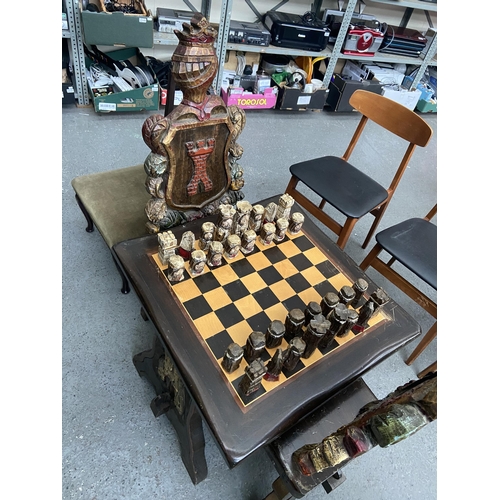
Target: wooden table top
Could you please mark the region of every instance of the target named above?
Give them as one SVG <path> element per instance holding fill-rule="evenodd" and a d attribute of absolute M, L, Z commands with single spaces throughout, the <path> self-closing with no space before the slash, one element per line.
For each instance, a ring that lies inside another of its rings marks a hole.
<path fill-rule="evenodd" d="M 336 392 L 415 338 L 420 332 L 420 326 L 412 317 L 391 299 L 384 307 L 384 318 L 364 332 L 351 336 L 348 341 L 322 356 L 317 356 L 297 373 L 270 390 L 259 393 L 257 397 L 246 400 L 237 393 L 237 385 L 222 369 L 218 358 L 221 354 L 206 338 L 205 321 L 193 320 L 194 314 L 173 290 L 154 257 L 158 252 L 158 240 L 156 235 L 120 242 L 112 248 L 113 252 L 157 330 L 161 341 L 168 350 L 184 380 L 186 388 L 196 403 L 230 467 L 234 466 L 258 448 L 270 442 Z M 291 212 L 300 211 L 305 217 L 302 232 L 315 247 L 308 252 L 320 252 L 351 283 L 362 277 L 370 284 L 366 296 L 378 288 L 350 258 L 315 225 L 302 208 L 295 203 Z M 216 222 L 216 215 L 171 228 L 179 242 L 184 231 L 191 231 L 198 237 L 202 223 L 209 221 Z M 289 308 L 296 296 L 272 307 L 274 312 L 287 303 Z M 256 202 L 264 206 L 273 201 L 277 203 L 279 196 Z M 229 263 L 228 267 L 243 267 L 239 265 Z M 268 292 L 269 285 L 259 292 Z M 289 268 L 282 262 L 278 267 Z"/>

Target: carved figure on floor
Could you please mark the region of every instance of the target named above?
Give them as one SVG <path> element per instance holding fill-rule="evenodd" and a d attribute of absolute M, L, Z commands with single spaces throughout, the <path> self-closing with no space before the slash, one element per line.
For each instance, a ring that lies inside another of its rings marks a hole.
<path fill-rule="evenodd" d="M 218 61 L 214 46 L 217 32 L 200 13 L 195 13 L 189 23 L 183 23 L 183 31 L 173 30 L 179 41 L 172 55 L 172 76 L 184 95 L 181 103 L 166 116 L 155 114 L 146 119 L 142 128 L 142 135 L 151 152 L 145 160 L 144 167 L 147 175 L 145 186 L 151 197 L 145 208 L 148 219 L 147 228 L 150 233 L 155 233 L 191 220 L 214 214 L 221 202 L 233 205 L 245 197 L 241 189 L 244 185 L 243 170 L 238 163 L 244 150 L 236 141 L 245 126 L 246 118 L 244 111 L 236 106 L 226 106 L 221 97 L 207 92 L 218 71 Z"/>

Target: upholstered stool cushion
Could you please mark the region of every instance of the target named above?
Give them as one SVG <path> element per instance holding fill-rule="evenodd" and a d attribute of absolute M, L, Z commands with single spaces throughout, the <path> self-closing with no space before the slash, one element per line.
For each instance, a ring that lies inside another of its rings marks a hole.
<path fill-rule="evenodd" d="M 371 178 L 343 159 L 331 155 L 294 164 L 290 168 L 290 173 L 298 178 L 306 185 L 347 217 L 360 218 L 385 201 L 388 195 L 386 189 Z"/>
<path fill-rule="evenodd" d="M 130 239 L 147 235 L 146 225 L 148 219 L 145 213 L 146 204 L 151 197 L 146 190 L 145 185 L 146 174 L 143 165 L 140 165 L 77 177 L 71 181 L 76 194 L 88 213 L 107 245 L 111 248 L 115 244 Z"/>
<path fill-rule="evenodd" d="M 380 232 L 376 236 L 376 240 L 383 248 L 400 262 L 432 287 L 437 290 L 437 226 L 431 222 L 420 218 L 413 218 L 402 222 Z"/>

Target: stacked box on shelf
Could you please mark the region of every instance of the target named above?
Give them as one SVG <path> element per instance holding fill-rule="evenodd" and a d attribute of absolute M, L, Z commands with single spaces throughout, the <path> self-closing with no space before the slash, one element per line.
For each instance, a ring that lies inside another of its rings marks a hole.
<path fill-rule="evenodd" d="M 338 74 L 335 74 L 330 83 L 329 88 L 330 91 L 326 102 L 335 112 L 350 112 L 354 110 L 349 103 L 349 99 L 356 90 L 361 89 L 380 94 L 382 94 L 383 84 L 374 78 L 371 80 L 350 80 Z"/>
<path fill-rule="evenodd" d="M 153 17 L 151 11 L 147 9 L 143 0 L 121 0 L 121 3 L 127 5 L 134 7 L 138 14 L 130 14 L 119 11 L 115 12 L 107 12 L 104 0 L 89 0 L 89 4 L 93 5 L 98 9 L 98 13 L 84 9 L 81 13 L 85 43 L 88 45 L 95 45 L 136 47 L 153 48 Z"/>
<path fill-rule="evenodd" d="M 96 112 L 124 112 L 148 110 L 159 110 L 160 90 L 159 85 L 155 77 L 155 83 L 143 87 L 125 91 L 116 91 L 108 95 L 94 96 L 89 82 L 89 93 L 94 104 L 94 108 Z M 116 61 L 121 61 L 128 60 L 133 64 L 147 65 L 147 62 L 140 50 L 136 48 L 126 48 L 105 53 L 108 56 Z M 90 59 L 86 58 L 86 67 L 89 68 L 92 63 Z"/>

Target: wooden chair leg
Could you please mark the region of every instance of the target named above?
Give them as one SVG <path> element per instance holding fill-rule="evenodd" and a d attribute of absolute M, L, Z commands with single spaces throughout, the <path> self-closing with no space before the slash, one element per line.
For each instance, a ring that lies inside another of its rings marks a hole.
<path fill-rule="evenodd" d="M 270 494 L 266 496 L 264 500 L 290 500 L 294 498 L 288 490 L 282 478 L 278 477 L 273 483 L 272 486 L 273 490 Z"/>
<path fill-rule="evenodd" d="M 289 182 L 285 191 L 285 193 L 292 195 L 293 191 L 295 191 L 297 185 L 299 181 L 299 178 L 292 176 Z"/>
<path fill-rule="evenodd" d="M 376 244 L 361 263 L 359 266 L 361 270 L 365 271 L 368 267 L 370 267 L 375 258 L 379 255 L 383 248 L 380 244 L 376 243 Z"/>
<path fill-rule="evenodd" d="M 407 365 L 411 365 L 415 360 L 431 342 L 437 335 L 437 320 L 429 330 L 405 362 Z"/>
<path fill-rule="evenodd" d="M 339 236 L 337 243 L 338 247 L 343 250 L 350 236 L 355 225 L 359 219 L 351 218 L 347 218 L 347 219 L 339 235 Z"/>
<path fill-rule="evenodd" d="M 373 236 L 388 206 L 388 202 L 390 198 L 388 198 L 380 207 L 375 210 L 371 212 L 376 217 L 367 235 L 363 244 L 361 245 L 364 250 Z"/>
<path fill-rule="evenodd" d="M 426 375 L 431 372 L 433 372 L 437 371 L 437 361 L 436 361 L 420 372 L 417 375 L 419 379 L 423 378 Z"/>

